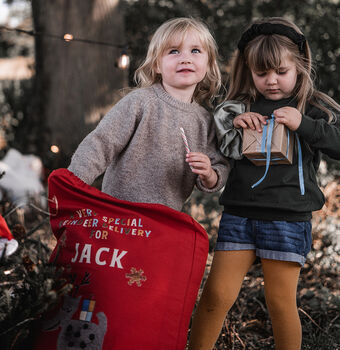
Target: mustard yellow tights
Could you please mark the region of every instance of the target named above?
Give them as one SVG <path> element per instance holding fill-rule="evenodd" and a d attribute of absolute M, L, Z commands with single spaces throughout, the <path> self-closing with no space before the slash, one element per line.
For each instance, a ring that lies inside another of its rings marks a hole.
<path fill-rule="evenodd" d="M 217 339 L 227 313 L 234 303 L 239 293 L 244 278 L 255 259 L 255 252 L 251 250 L 241 251 L 215 251 L 212 267 L 194 316 L 189 343 L 189 350 L 212 350 Z M 296 303 L 296 290 L 301 266 L 296 263 L 265 259 L 261 260 L 263 270 L 266 301 L 272 323 L 276 350 L 301 350 L 301 326 Z"/>

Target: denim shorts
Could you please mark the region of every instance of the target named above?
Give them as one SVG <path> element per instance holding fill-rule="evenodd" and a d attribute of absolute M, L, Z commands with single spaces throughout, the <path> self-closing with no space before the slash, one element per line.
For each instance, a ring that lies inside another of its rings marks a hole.
<path fill-rule="evenodd" d="M 281 221 L 269 221 L 250 219 L 223 213 L 220 223 L 215 250 L 255 250 L 258 257 L 268 259 L 296 262 L 303 266 L 307 255 L 311 248 L 312 240 L 312 227 L 310 221 L 293 222 Z"/>

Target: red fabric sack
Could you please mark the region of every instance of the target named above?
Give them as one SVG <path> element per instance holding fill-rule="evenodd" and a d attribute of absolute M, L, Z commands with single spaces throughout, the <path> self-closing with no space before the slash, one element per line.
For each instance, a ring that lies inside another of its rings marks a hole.
<path fill-rule="evenodd" d="M 158 204 L 135 203 L 116 199 L 86 184 L 67 169 L 58 169 L 49 176 L 49 198 L 51 227 L 58 241 L 50 260 L 64 267 L 66 274 L 74 286 L 72 292 L 67 296 L 51 318 L 44 320 L 38 337 L 37 350 L 70 349 L 113 350 L 184 350 L 186 344 L 188 327 L 205 267 L 208 250 L 208 237 L 203 228 L 188 215 Z"/>
<path fill-rule="evenodd" d="M 10 230 L 9 229 L 7 224 L 5 220 L 1 214 L 0 216 L 0 238 L 3 238 L 8 240 L 9 241 L 13 239 L 13 236 Z"/>

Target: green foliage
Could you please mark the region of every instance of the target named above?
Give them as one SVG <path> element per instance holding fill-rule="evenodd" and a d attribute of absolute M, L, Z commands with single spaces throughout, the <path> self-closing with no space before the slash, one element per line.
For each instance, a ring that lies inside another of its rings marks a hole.
<path fill-rule="evenodd" d="M 3 253 L 0 259 L 0 325 L 1 349 L 4 350 L 10 349 L 15 350 L 19 350 L 32 330 L 33 325 L 41 316 L 45 312 L 60 301 L 61 296 L 67 293 L 72 287 L 61 278 L 62 270 L 49 263 L 48 260 L 50 253 L 50 249 L 40 241 L 40 236 L 33 238 L 32 234 L 45 222 L 41 222 L 34 228 L 26 234 L 25 229 L 21 226 L 17 224 L 13 229 L 13 233 L 19 242 L 19 246 L 15 253 L 7 257 Z"/>
<path fill-rule="evenodd" d="M 9 52 L 13 46 L 14 44 L 14 43 L 7 40 L 6 41 L 6 37 L 1 31 L 0 33 L 0 57 L 7 57 L 9 56 Z"/>
<path fill-rule="evenodd" d="M 31 105 L 33 90 L 33 79 L 29 79 L 25 80 L 2 81 L 0 85 L 0 123 L 2 135 L 5 139 L 7 146 L 3 151 L 4 151 L 9 147 L 13 147 L 23 152 L 30 152 L 35 151 L 31 147 L 36 143 L 34 137 L 37 137 L 33 123 L 34 119 L 29 117 L 31 113 Z"/>
<path fill-rule="evenodd" d="M 193 0 L 189 2 L 182 0 L 165 0 L 161 1 L 147 0 L 134 1 L 130 0 L 124 0 L 125 8 L 126 33 L 129 44 L 132 58 L 130 76 L 131 84 L 133 73 L 145 56 L 150 37 L 157 27 L 166 20 L 174 17 L 183 16 L 199 17 L 204 20 L 215 35 L 221 57 L 221 69 L 226 79 L 227 73 L 226 68 L 242 32 L 252 19 L 263 17 L 280 16 L 286 17 L 294 21 L 304 32 L 311 46 L 318 78 L 317 83 L 318 88 L 339 102 L 340 98 L 340 71 L 335 69 L 340 63 L 340 44 L 339 27 L 340 9 L 338 0 L 302 0 L 298 1 L 284 0 L 279 1 L 271 0 L 233 0 L 227 1 Z"/>

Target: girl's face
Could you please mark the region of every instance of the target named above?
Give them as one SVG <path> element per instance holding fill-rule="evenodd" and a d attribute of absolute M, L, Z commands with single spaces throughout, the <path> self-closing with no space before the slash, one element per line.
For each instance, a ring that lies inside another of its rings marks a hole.
<path fill-rule="evenodd" d="M 296 65 L 287 53 L 283 57 L 279 68 L 275 70 L 273 69 L 266 71 L 258 71 L 251 69 L 251 72 L 254 84 L 259 93 L 261 93 L 266 99 L 273 100 L 279 100 L 285 98 L 291 97 L 297 81 L 297 72 Z"/>
<path fill-rule="evenodd" d="M 207 72 L 208 66 L 208 53 L 204 47 L 203 47 L 197 32 L 190 30 L 182 37 L 179 36 L 175 37 L 158 61 L 157 73 L 161 74 L 162 78 L 162 84 L 167 92 L 174 97 L 186 102 L 190 102 L 197 84 L 203 80 Z"/>

